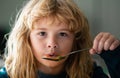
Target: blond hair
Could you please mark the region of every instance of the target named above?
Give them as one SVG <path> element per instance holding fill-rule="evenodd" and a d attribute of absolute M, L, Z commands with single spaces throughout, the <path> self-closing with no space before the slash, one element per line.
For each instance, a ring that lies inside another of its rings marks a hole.
<path fill-rule="evenodd" d="M 9 78 L 36 78 L 37 76 L 37 66 L 35 57 L 33 55 L 32 50 L 30 44 L 29 37 L 31 29 L 34 27 L 34 23 L 38 20 L 44 17 L 50 17 L 54 19 L 52 21 L 56 20 L 56 19 L 67 24 L 68 25 L 70 30 L 74 33 L 76 37 L 74 41 L 75 41 L 74 43 L 73 50 L 77 50 L 85 48 L 91 47 L 91 41 L 89 29 L 88 22 L 84 15 L 82 14 L 80 10 L 72 0 L 30 0 L 23 8 L 21 11 L 9 36 L 8 43 L 7 41 L 8 54 L 6 58 L 5 65 L 6 68 L 9 76 L 11 77 Z M 92 71 L 93 62 L 92 62 L 90 54 L 89 55 L 88 51 L 85 52 L 86 51 L 82 52 L 73 56 L 71 56 L 66 60 L 65 64 L 65 68 L 69 78 L 90 78 Z"/>

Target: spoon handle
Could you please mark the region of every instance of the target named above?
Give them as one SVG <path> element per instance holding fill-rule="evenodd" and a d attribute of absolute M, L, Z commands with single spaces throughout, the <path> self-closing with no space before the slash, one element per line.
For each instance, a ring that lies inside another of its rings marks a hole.
<path fill-rule="evenodd" d="M 76 50 L 78 51 L 73 51 L 66 55 L 66 56 L 79 52 L 89 50 L 91 48 L 85 48 L 87 49 Z"/>
<path fill-rule="evenodd" d="M 72 54 L 83 51 L 89 50 L 91 48 L 85 48 L 87 49 L 76 50 L 78 51 L 73 51 L 68 54 L 63 56 L 59 56 L 55 58 L 42 58 L 44 59 L 54 61 L 59 61 L 63 59 Z"/>

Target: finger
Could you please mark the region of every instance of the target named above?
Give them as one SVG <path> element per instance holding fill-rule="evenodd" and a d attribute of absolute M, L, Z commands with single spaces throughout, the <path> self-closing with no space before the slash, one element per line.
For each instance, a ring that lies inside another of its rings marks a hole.
<path fill-rule="evenodd" d="M 97 51 L 98 49 L 99 42 L 103 35 L 102 33 L 99 33 L 95 38 L 93 42 L 93 47 L 91 47 Z"/>
<path fill-rule="evenodd" d="M 120 40 L 115 40 L 110 47 L 110 50 L 114 50 L 116 48 L 120 45 Z"/>
<path fill-rule="evenodd" d="M 91 55 L 98 53 L 94 50 L 96 49 L 93 49 L 93 48 L 89 50 L 90 54 L 93 54 Z"/>
<path fill-rule="evenodd" d="M 110 47 L 115 40 L 116 40 L 114 36 L 110 35 L 108 39 L 105 41 L 104 46 L 104 50 L 106 50 L 110 49 Z"/>
<path fill-rule="evenodd" d="M 104 48 L 106 40 L 109 38 L 110 34 L 108 33 L 104 33 L 104 34 L 100 40 L 99 43 L 98 48 L 98 52 L 101 52 Z"/>

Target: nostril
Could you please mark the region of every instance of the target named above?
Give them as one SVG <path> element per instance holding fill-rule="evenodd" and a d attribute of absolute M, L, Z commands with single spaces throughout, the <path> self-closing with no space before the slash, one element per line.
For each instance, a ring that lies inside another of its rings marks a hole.
<path fill-rule="evenodd" d="M 54 47 L 55 48 L 57 48 L 56 44 Z"/>
<path fill-rule="evenodd" d="M 48 44 L 48 48 L 51 48 L 50 44 L 49 46 Z"/>
<path fill-rule="evenodd" d="M 57 48 L 57 46 L 55 45 L 48 45 L 48 48 Z"/>

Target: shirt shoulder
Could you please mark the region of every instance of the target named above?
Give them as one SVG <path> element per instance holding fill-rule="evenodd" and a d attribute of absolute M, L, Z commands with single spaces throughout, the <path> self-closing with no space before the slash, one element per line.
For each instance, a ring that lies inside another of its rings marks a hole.
<path fill-rule="evenodd" d="M 120 78 L 120 44 L 117 48 L 111 51 L 110 50 L 104 51 L 99 55 L 104 59 L 104 60 L 106 64 L 111 77 L 112 78 Z"/>
<path fill-rule="evenodd" d="M 94 62 L 94 67 L 93 71 L 92 78 L 109 78 L 103 71 L 103 69 L 99 66 L 97 66 Z"/>
<path fill-rule="evenodd" d="M 0 68 L 0 78 L 9 78 L 6 71 L 5 67 L 1 67 L 3 68 Z"/>

